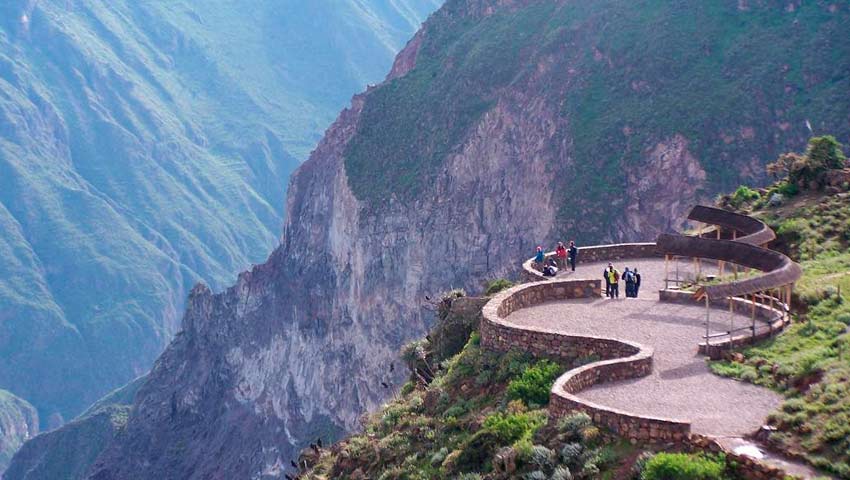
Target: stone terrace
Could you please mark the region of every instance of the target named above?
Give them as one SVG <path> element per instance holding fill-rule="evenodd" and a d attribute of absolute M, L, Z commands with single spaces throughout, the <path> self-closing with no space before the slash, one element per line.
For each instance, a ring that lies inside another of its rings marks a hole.
<path fill-rule="evenodd" d="M 599 405 L 643 416 L 665 418 L 691 422 L 692 432 L 716 436 L 741 436 L 757 431 L 769 413 L 781 404 L 781 397 L 769 390 L 713 375 L 708 368 L 703 356 L 697 354 L 697 346 L 705 332 L 705 309 L 699 306 L 658 302 L 658 289 L 663 288 L 664 264 L 662 259 L 646 258 L 614 262 L 620 272 L 626 267 L 638 267 L 642 275 L 641 299 L 624 299 L 624 284 L 620 284 L 620 300 L 597 298 L 553 301 L 518 310 L 510 314 L 505 320 L 517 326 L 554 330 L 566 335 L 610 337 L 645 345 L 654 349 L 654 367 L 651 375 L 636 379 L 598 384 L 577 394 L 580 399 Z M 558 279 L 599 279 L 607 262 L 580 264 L 576 272 L 559 275 Z M 731 321 L 737 327 L 749 324 L 750 319 L 747 315 L 712 312 L 713 330 L 726 329 Z M 689 267 L 683 264 L 681 274 Z"/>

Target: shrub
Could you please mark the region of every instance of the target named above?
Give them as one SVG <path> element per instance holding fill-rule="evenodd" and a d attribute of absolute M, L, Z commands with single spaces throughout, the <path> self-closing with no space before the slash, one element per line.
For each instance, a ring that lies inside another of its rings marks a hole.
<path fill-rule="evenodd" d="M 548 478 L 544 472 L 537 470 L 539 471 L 534 471 L 529 473 L 524 476 L 525 480 L 548 480 Z"/>
<path fill-rule="evenodd" d="M 558 466 L 560 467 L 555 468 L 551 477 L 551 480 L 572 480 L 573 478 L 571 471 L 567 468 L 562 466 Z"/>
<path fill-rule="evenodd" d="M 582 457 L 583 452 L 583 448 L 582 444 L 578 443 L 566 443 L 562 448 L 560 453 L 562 462 L 570 466 L 575 466 L 579 465 Z"/>
<path fill-rule="evenodd" d="M 487 417 L 484 422 L 485 429 L 491 432 L 504 444 L 508 444 L 524 438 L 529 438 L 538 429 L 542 426 L 544 422 L 543 417 L 539 414 L 534 412 L 518 413 L 505 413 L 497 412 Z"/>
<path fill-rule="evenodd" d="M 456 480 L 481 480 L 482 478 L 481 474 L 475 473 L 465 473 L 458 476 Z"/>
<path fill-rule="evenodd" d="M 805 154 L 801 155 L 794 153 L 786 153 L 780 156 L 777 161 L 767 166 L 767 172 L 776 178 L 787 178 L 788 183 L 795 184 L 799 183 L 806 184 L 812 181 L 817 181 L 823 173 L 829 170 L 845 168 L 846 158 L 842 150 L 842 146 L 833 136 L 822 136 L 810 138 Z"/>
<path fill-rule="evenodd" d="M 647 461 L 641 473 L 641 480 L 722 480 L 725 469 L 725 463 L 722 458 L 699 455 L 691 455 L 679 453 L 662 453 L 657 454 Z"/>
<path fill-rule="evenodd" d="M 533 445 L 530 459 L 532 464 L 543 470 L 550 470 L 554 467 L 556 456 L 554 451 L 544 446 L 538 445 Z"/>
<path fill-rule="evenodd" d="M 514 285 L 513 282 L 506 279 L 497 279 L 489 282 L 486 289 L 486 295 L 493 295 Z"/>
<path fill-rule="evenodd" d="M 739 208 L 744 205 L 759 199 L 761 195 L 756 191 L 746 186 L 742 185 L 734 192 L 730 199 L 730 204 L 735 208 Z"/>
<path fill-rule="evenodd" d="M 529 405 L 533 404 L 541 406 L 548 404 L 549 396 L 552 385 L 562 369 L 558 364 L 547 360 L 542 360 L 532 366 L 527 368 L 521 375 L 510 382 L 507 391 L 509 399 L 520 399 Z"/>
<path fill-rule="evenodd" d="M 799 193 L 799 189 L 797 185 L 793 183 L 787 182 L 782 182 L 777 186 L 776 191 L 782 195 L 786 197 L 793 197 Z"/>
<path fill-rule="evenodd" d="M 589 415 L 583 412 L 579 412 L 561 419 L 558 423 L 558 430 L 562 433 L 566 434 L 569 438 L 575 440 L 582 437 L 582 431 L 586 428 L 592 425 L 592 421 Z"/>
<path fill-rule="evenodd" d="M 461 445 L 458 452 L 453 461 L 452 470 L 459 471 L 472 471 L 480 469 L 482 465 L 492 457 L 498 446 L 502 445 L 502 440 L 497 433 L 488 429 L 482 429 L 475 433 Z M 445 466 L 453 456 L 449 455 L 444 462 Z"/>

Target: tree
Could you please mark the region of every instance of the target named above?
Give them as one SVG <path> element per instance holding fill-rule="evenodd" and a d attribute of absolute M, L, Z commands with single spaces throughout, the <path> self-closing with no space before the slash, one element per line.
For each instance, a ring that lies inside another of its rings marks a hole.
<path fill-rule="evenodd" d="M 810 138 L 805 154 L 801 155 L 793 152 L 783 154 L 774 162 L 767 165 L 767 173 L 777 179 L 787 179 L 788 183 L 805 185 L 811 182 L 819 182 L 826 171 L 837 169 L 843 169 L 846 165 L 847 159 L 842 149 L 842 145 L 832 136 L 822 136 Z"/>

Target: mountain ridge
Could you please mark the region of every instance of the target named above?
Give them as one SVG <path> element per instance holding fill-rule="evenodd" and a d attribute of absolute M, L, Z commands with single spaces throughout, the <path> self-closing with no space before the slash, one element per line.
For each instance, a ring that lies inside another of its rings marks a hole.
<path fill-rule="evenodd" d="M 695 108 L 691 125 L 706 125 L 699 137 L 680 131 L 680 125 L 662 122 L 632 151 L 612 149 L 605 155 L 577 155 L 574 146 L 581 131 L 564 105 L 575 108 L 574 97 L 588 106 L 600 99 L 584 82 L 604 73 L 616 94 L 624 87 L 646 106 L 662 93 L 620 80 L 624 71 L 637 72 L 646 62 L 632 61 L 627 68 L 607 59 L 591 33 L 606 29 L 637 37 L 662 24 L 629 22 L 625 15 L 603 15 L 631 5 L 601 0 L 586 3 L 491 0 L 452 0 L 431 17 L 400 56 L 387 81 L 356 96 L 328 131 L 311 156 L 290 178 L 283 241 L 266 263 L 240 275 L 236 285 L 214 296 L 204 285 L 193 290 L 181 333 L 163 354 L 136 397 L 126 428 L 101 454 L 90 470 L 90 478 L 144 478 L 172 472 L 193 479 L 217 472 L 233 476 L 282 477 L 295 452 L 322 432 L 356 429 L 360 413 L 377 407 L 402 377 L 389 369 L 401 344 L 424 334 L 433 317 L 423 300 L 450 286 L 476 292 L 487 279 L 506 276 L 539 245 L 570 237 L 582 244 L 645 239 L 678 226 L 672 224 L 690 205 L 717 192 L 717 184 L 761 177 L 761 167 L 781 149 L 798 149 L 808 136 L 796 131 L 775 141 L 783 128 L 759 130 L 740 122 L 724 126 L 737 133 L 724 148 L 749 153 L 760 144 L 758 157 L 707 157 L 702 143 L 722 141 L 708 110 Z M 760 3 L 741 10 L 736 2 L 718 2 L 700 13 L 715 15 L 707 25 L 738 17 L 763 25 L 762 32 L 790 28 L 798 14 L 817 35 L 811 42 L 833 41 L 839 53 L 849 48 L 842 37 L 832 37 L 850 12 L 811 3 L 787 13 L 782 6 Z M 419 158 L 434 159 L 428 166 L 404 157 L 399 165 L 392 146 L 421 132 L 406 127 L 436 129 L 457 126 L 450 101 L 476 88 L 476 82 L 495 82 L 487 98 L 472 103 L 488 107 L 463 122 L 462 132 L 438 132 L 450 147 L 433 146 Z M 501 52 L 485 48 L 532 33 L 542 39 L 571 41 L 529 45 L 513 64 L 500 64 Z M 699 15 L 668 2 L 649 0 L 639 3 L 657 18 L 692 26 Z M 389 184 L 400 175 L 420 175 L 417 193 L 357 189 L 357 185 Z M 648 47 L 627 52 L 653 57 L 680 48 L 702 53 L 702 44 L 697 37 L 681 46 L 648 41 Z M 747 102 L 736 113 L 744 120 L 773 126 L 775 110 Z M 825 102 L 850 81 L 846 74 L 830 79 L 811 95 Z M 840 105 L 822 122 L 846 137 L 850 113 Z M 620 131 L 618 143 L 633 138 L 626 127 L 607 115 L 593 131 Z M 746 92 L 757 98 L 775 72 L 765 67 Z M 355 140 L 368 151 L 391 152 L 351 162 L 349 147 Z M 396 99 L 416 108 L 400 117 L 379 114 Z M 735 77 L 718 68 L 708 80 L 736 89 Z M 684 89 L 705 79 L 688 69 L 677 80 Z M 749 40 L 760 49 L 774 40 L 772 33 Z M 437 102 L 438 109 L 421 108 L 419 93 Z M 849 54 L 838 65 L 815 63 L 815 67 L 843 71 Z M 564 197 L 573 214 L 569 223 L 563 220 Z M 801 126 L 805 117 L 795 115 L 788 122 Z M 608 145 L 605 133 L 593 145 Z M 175 445 L 186 446 L 183 453 L 168 450 Z M 476 78 L 498 69 L 495 78 Z M 751 161 L 760 168 L 739 168 Z M 715 61 L 732 61 L 719 53 Z M 732 177 L 720 181 L 719 170 Z"/>
<path fill-rule="evenodd" d="M 238 2 L 215 0 L 200 7 L 191 1 L 99 2 L 88 0 L 16 0 L 0 5 L 0 234 L 0 385 L 37 407 L 42 429 L 55 428 L 79 414 L 101 396 L 144 373 L 178 329 L 188 290 L 200 279 L 219 290 L 250 264 L 261 262 L 279 242 L 287 176 L 309 152 L 346 98 L 386 73 L 395 52 L 437 4 L 437 0 L 310 2 L 310 12 L 301 12 L 298 1 L 245 0 Z"/>

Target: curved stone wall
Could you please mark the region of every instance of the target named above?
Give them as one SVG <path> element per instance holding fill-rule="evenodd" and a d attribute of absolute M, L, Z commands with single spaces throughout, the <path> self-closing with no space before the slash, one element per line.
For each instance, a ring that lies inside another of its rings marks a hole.
<path fill-rule="evenodd" d="M 593 298 L 601 296 L 601 280 L 554 280 L 517 286 L 499 293 L 484 306 L 480 331 L 482 348 L 503 352 L 513 349 L 521 349 L 537 356 L 571 362 L 591 355 L 601 360 L 568 371 L 556 380 L 551 391 L 549 410 L 553 419 L 575 411 L 583 411 L 589 414 L 597 424 L 607 427 L 626 438 L 646 442 L 661 442 L 682 441 L 690 433 L 690 423 L 677 420 L 643 416 L 598 405 L 580 398 L 576 394 L 598 383 L 636 378 L 651 374 L 653 352 L 651 348 L 635 343 L 610 338 L 567 335 L 545 329 L 513 325 L 505 319 L 514 311 L 550 301 L 581 298 Z"/>

